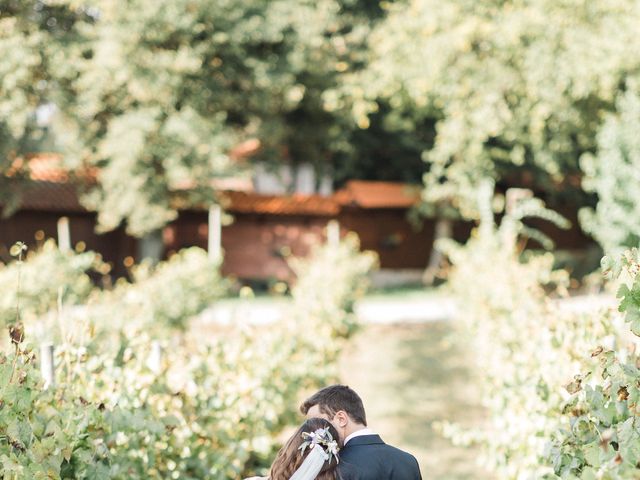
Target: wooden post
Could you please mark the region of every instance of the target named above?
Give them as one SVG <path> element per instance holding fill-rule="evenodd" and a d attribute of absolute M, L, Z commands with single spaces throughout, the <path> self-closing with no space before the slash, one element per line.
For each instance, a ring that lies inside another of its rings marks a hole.
<path fill-rule="evenodd" d="M 432 243 L 432 247 L 429 259 L 428 265 L 423 276 L 423 282 L 427 285 L 432 285 L 435 281 L 444 257 L 443 254 L 438 247 L 438 241 L 440 240 L 452 238 L 453 232 L 453 225 L 452 220 L 445 218 L 440 218 L 436 221 L 435 230 L 435 237 Z"/>
<path fill-rule="evenodd" d="M 69 217 L 60 217 L 57 223 L 58 246 L 61 251 L 71 251 L 71 241 L 70 232 Z"/>
<path fill-rule="evenodd" d="M 210 259 L 215 261 L 220 259 L 221 255 L 221 209 L 219 205 L 214 205 L 209 208 L 208 223 L 208 254 Z"/>
<path fill-rule="evenodd" d="M 328 245 L 335 247 L 339 246 L 340 240 L 340 226 L 338 220 L 330 220 L 327 225 L 327 241 Z"/>
<path fill-rule="evenodd" d="M 491 179 L 485 178 L 478 184 L 476 192 L 477 203 L 479 212 L 480 222 L 478 229 L 480 238 L 489 238 L 493 233 L 495 226 L 495 220 L 492 205 L 494 194 L 495 182 Z"/>
<path fill-rule="evenodd" d="M 54 354 L 54 345 L 51 343 L 43 343 L 40 348 L 40 361 L 41 373 L 44 380 L 44 388 L 46 389 L 55 385 L 55 377 Z"/>

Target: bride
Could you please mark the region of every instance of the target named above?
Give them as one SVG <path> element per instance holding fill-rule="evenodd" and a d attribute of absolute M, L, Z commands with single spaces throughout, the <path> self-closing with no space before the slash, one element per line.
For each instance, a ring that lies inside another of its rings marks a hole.
<path fill-rule="evenodd" d="M 327 420 L 320 418 L 312 418 L 306 420 L 297 430 L 279 451 L 271 467 L 269 477 L 263 480 L 335 480 L 340 479 L 337 468 L 339 459 L 338 454 L 338 433 L 335 429 Z M 258 480 L 263 477 L 253 477 L 245 480 Z"/>

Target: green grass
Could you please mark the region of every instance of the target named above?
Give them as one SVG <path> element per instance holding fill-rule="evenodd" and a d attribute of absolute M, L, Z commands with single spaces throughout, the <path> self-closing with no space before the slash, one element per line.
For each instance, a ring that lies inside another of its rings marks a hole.
<path fill-rule="evenodd" d="M 365 327 L 352 341 L 342 357 L 340 368 L 342 381 L 358 391 L 364 401 L 370 426 L 380 434 L 386 442 L 413 453 L 419 461 L 424 479 L 439 480 L 485 479 L 490 477 L 476 465 L 477 450 L 454 446 L 434 429 L 434 422 L 449 420 L 468 426 L 482 422 L 482 410 L 477 404 L 477 395 L 471 371 L 472 360 L 452 341 L 452 326 L 446 322 L 414 325 L 373 325 Z"/>
<path fill-rule="evenodd" d="M 441 287 L 433 287 L 415 286 L 413 287 L 402 287 L 379 289 L 373 289 L 369 291 L 365 297 L 365 299 L 381 300 L 388 299 L 395 300 L 410 299 L 419 299 L 433 297 L 442 295 L 442 291 Z"/>
<path fill-rule="evenodd" d="M 398 288 L 378 289 L 372 290 L 367 293 L 363 300 L 372 300 L 376 301 L 393 300 L 408 300 L 430 298 L 434 298 L 442 295 L 442 291 L 440 287 L 433 288 L 421 287 L 396 287 Z M 243 298 L 236 296 L 221 299 L 216 302 L 219 305 L 252 304 L 258 306 L 286 305 L 292 298 L 288 295 L 276 295 L 260 291 L 254 293 L 254 296 Z"/>

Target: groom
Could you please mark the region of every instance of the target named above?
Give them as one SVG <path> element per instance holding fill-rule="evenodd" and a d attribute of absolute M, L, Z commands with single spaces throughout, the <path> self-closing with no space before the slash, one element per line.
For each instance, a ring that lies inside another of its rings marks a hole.
<path fill-rule="evenodd" d="M 299 409 L 307 418 L 320 417 L 330 421 L 338 432 L 343 445 L 340 454 L 339 470 L 343 480 L 422 480 L 417 460 L 410 454 L 384 443 L 381 438 L 367 427 L 366 415 L 362 401 L 356 392 L 347 386 L 341 385 L 332 385 L 322 389 L 304 401 Z"/>

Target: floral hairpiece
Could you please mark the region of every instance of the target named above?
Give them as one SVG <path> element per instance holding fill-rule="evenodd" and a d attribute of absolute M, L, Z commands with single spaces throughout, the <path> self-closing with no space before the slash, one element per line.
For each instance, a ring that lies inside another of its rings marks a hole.
<path fill-rule="evenodd" d="M 303 432 L 302 435 L 304 441 L 299 448 L 303 454 L 308 447 L 311 451 L 313 449 L 318 445 L 324 448 L 325 461 L 331 462 L 331 457 L 333 456 L 338 464 L 339 461 L 338 454 L 339 449 L 337 441 L 333 439 L 332 435 L 329 431 L 329 427 L 318 429 L 314 432 Z"/>

